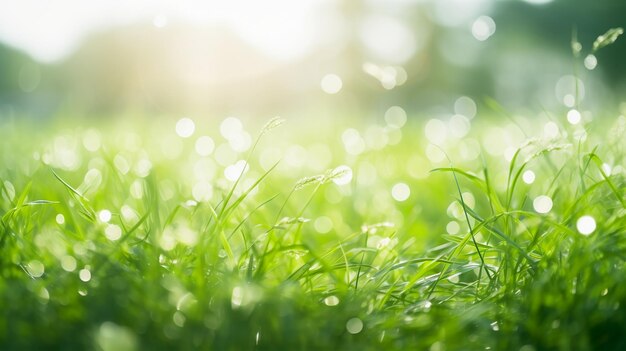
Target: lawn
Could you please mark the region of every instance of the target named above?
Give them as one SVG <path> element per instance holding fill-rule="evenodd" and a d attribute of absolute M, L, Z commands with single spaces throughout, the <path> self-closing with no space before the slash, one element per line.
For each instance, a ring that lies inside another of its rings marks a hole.
<path fill-rule="evenodd" d="M 50 120 L 9 119 L 1 121 L 0 220 L 0 349 L 32 349 L 168 350 L 172 349 L 257 350 L 574 350 L 625 349 L 626 322 L 626 206 L 624 170 L 626 120 L 624 106 L 609 106 L 597 112 L 578 107 L 523 116 L 510 114 L 493 100 L 475 101 L 463 97 L 455 102 L 458 114 L 448 120 L 408 114 L 394 105 L 373 120 L 346 118 L 323 119 L 273 118 L 266 124 L 234 118 L 161 118 L 156 122 L 141 118 L 100 121 L 58 117 Z"/>
<path fill-rule="evenodd" d="M 231 118 L 209 121 L 163 119 L 146 129 L 148 123 L 80 121 L 43 122 L 20 120 L 2 122 L 1 271 L 2 318 L 0 340 L 4 349 L 101 349 L 105 350 L 164 349 L 328 349 L 449 350 L 472 349 L 622 349 L 625 345 L 625 254 L 626 199 L 624 193 L 624 115 L 583 110 L 578 121 L 568 110 L 526 118 L 499 116 L 492 101 L 472 116 L 445 120 L 407 116 L 400 107 L 392 107 L 377 121 L 312 122 L 272 119 L 264 126 Z"/>

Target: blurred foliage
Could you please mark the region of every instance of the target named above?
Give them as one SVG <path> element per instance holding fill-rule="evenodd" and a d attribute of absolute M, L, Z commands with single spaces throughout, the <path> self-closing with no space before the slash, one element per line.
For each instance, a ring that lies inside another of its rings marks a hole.
<path fill-rule="evenodd" d="M 179 23 L 162 30 L 142 25 L 132 25 L 94 34 L 69 58 L 59 63 L 49 65 L 35 63 L 25 56 L 5 47 L 0 52 L 0 104 L 31 115 L 48 116 L 54 112 L 94 115 L 128 112 L 155 114 L 226 114 L 235 112 L 245 114 L 284 113 L 318 109 L 329 100 L 319 89 L 319 79 L 328 72 L 338 72 L 344 81 L 343 99 L 331 102 L 364 114 L 392 103 L 404 106 L 413 113 L 445 104 L 452 96 L 467 95 L 476 97 L 491 96 L 512 109 L 552 107 L 554 101 L 536 91 L 550 91 L 558 76 L 572 72 L 572 56 L 568 45 L 574 33 L 589 52 L 593 40 L 608 28 L 623 26 L 621 15 L 626 9 L 622 1 L 555 1 L 539 6 L 520 1 L 486 1 L 485 13 L 496 21 L 496 34 L 482 43 L 471 36 L 471 22 L 452 25 L 442 25 L 437 13 L 446 10 L 450 18 L 457 17 L 454 0 L 441 1 L 382 7 L 360 2 L 344 2 L 338 6 L 347 31 L 337 33 L 336 47 L 322 47 L 295 61 L 276 62 L 248 44 L 227 28 L 201 29 Z M 401 65 L 408 77 L 407 82 L 387 90 L 374 78 L 363 71 L 364 64 L 373 63 L 383 69 L 392 63 L 372 56 L 363 42 L 362 19 L 374 14 L 395 19 L 406 25 L 416 43 L 405 43 L 418 48 L 414 55 Z M 599 55 L 593 99 L 613 102 L 624 90 L 623 58 L 626 53 L 626 44 L 619 41 Z M 394 8 L 404 10 L 401 14 L 394 12 Z"/>

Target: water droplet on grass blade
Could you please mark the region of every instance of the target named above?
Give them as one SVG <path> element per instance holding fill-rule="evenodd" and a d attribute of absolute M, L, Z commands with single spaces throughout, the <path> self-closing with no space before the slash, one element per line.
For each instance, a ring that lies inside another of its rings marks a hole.
<path fill-rule="evenodd" d="M 45 271 L 45 267 L 43 263 L 37 260 L 32 260 L 27 264 L 26 268 L 28 272 L 33 278 L 37 278 L 41 277 L 44 273 Z"/>
<path fill-rule="evenodd" d="M 186 318 L 182 312 L 178 311 L 176 311 L 173 315 L 172 319 L 175 325 L 182 328 L 184 325 L 186 321 Z"/>
<path fill-rule="evenodd" d="M 88 268 L 84 268 L 79 271 L 79 279 L 84 282 L 89 282 L 91 279 L 91 273 Z"/>
<path fill-rule="evenodd" d="M 328 176 L 328 179 L 332 180 L 335 184 L 340 185 L 344 185 L 349 184 L 352 180 L 353 175 L 352 170 L 349 166 L 345 165 L 341 165 L 332 170 Z"/>
<path fill-rule="evenodd" d="M 584 65 L 588 70 L 592 70 L 596 68 L 598 62 L 596 56 L 592 54 L 590 54 L 586 56 L 584 60 Z"/>
<path fill-rule="evenodd" d="M 604 47 L 612 44 L 616 41 L 619 36 L 623 34 L 623 28 L 619 27 L 610 29 L 605 33 L 601 35 L 595 40 L 593 44 L 592 51 L 595 52 L 600 49 Z"/>
<path fill-rule="evenodd" d="M 261 134 L 264 134 L 280 126 L 284 123 L 285 120 L 277 116 L 268 121 L 261 130 Z"/>
<path fill-rule="evenodd" d="M 56 220 L 57 224 L 62 225 L 65 223 L 65 216 L 64 218 L 63 214 L 57 214 L 55 218 L 55 222 Z"/>
<path fill-rule="evenodd" d="M 340 302 L 339 298 L 333 295 L 326 297 L 324 300 L 325 305 L 330 306 L 337 306 Z"/>
<path fill-rule="evenodd" d="M 351 334 L 357 334 L 361 332 L 364 326 L 362 321 L 358 318 L 352 318 L 346 322 L 346 330 Z"/>

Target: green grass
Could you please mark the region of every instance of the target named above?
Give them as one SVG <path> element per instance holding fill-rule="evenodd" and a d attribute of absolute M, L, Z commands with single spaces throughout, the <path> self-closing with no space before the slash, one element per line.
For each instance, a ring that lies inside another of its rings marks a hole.
<path fill-rule="evenodd" d="M 174 131 L 175 121 L 162 120 L 147 129 L 147 122 L 101 124 L 75 120 L 55 122 L 2 121 L 1 136 L 0 203 L 0 349 L 83 349 L 348 350 L 572 350 L 623 349 L 626 345 L 626 200 L 624 190 L 624 117 L 601 116 L 574 126 L 567 123 L 563 112 L 552 117 L 553 123 L 541 116 L 503 123 L 479 114 L 467 136 L 449 138 L 438 147 L 429 146 L 418 118 L 401 127 L 385 125 L 384 119 L 367 123 L 288 121 L 277 129 L 246 124 L 247 131 L 261 131 L 256 143 L 245 152 L 234 152 L 219 131 L 219 122 L 199 122 L 191 139 L 178 138 Z M 350 127 L 365 135 L 361 154 L 348 154 L 342 141 Z M 207 156 L 198 155 L 193 146 L 199 135 L 210 135 L 217 149 Z M 576 222 L 588 214 L 598 225 L 590 235 L 581 235 Z M 542 194 L 553 200 L 548 213 L 538 213 L 532 202 Z M 396 183 L 408 184 L 411 194 L 402 202 L 391 197 Z M 233 168 L 225 169 L 238 160 L 249 160 L 247 173 Z M 340 186 L 347 173 L 334 167 L 349 165 L 353 179 Z M 536 176 L 531 185 L 521 180 L 528 169 Z"/>

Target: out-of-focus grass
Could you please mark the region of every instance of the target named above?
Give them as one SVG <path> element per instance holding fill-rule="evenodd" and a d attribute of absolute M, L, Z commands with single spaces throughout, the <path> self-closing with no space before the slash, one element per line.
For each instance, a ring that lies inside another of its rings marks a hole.
<path fill-rule="evenodd" d="M 432 350 L 481 349 L 623 349 L 625 342 L 625 254 L 624 133 L 626 118 L 582 112 L 581 122 L 569 123 L 563 110 L 552 116 L 497 120 L 484 113 L 440 119 L 413 118 L 395 106 L 377 121 L 288 120 L 276 129 L 234 119 L 182 121 L 91 123 L 69 119 L 59 122 L 2 121 L 0 157 L 0 275 L 0 343 L 3 349 L 101 349 L 105 350 L 162 349 L 273 350 L 282 349 L 428 349 Z"/>

